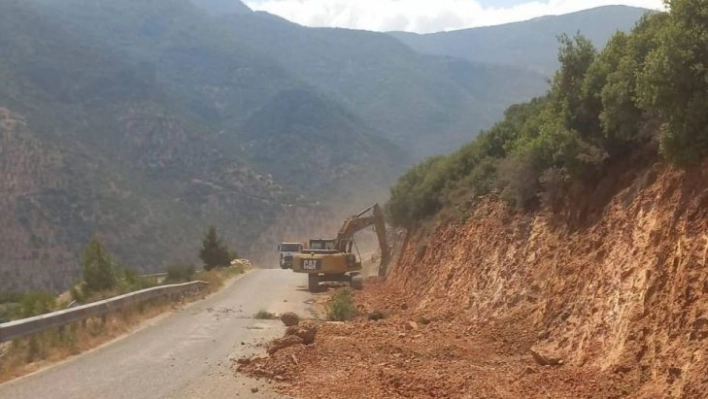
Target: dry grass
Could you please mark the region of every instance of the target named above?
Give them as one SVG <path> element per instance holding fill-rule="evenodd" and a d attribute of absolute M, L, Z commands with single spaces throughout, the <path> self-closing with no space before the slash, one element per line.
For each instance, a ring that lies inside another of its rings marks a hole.
<path fill-rule="evenodd" d="M 44 332 L 30 337 L 16 340 L 6 344 L 0 345 L 0 383 L 17 378 L 101 345 L 129 332 L 143 322 L 164 313 L 174 310 L 183 305 L 203 298 L 202 294 L 192 297 L 185 297 L 179 302 L 172 302 L 162 299 L 134 306 L 106 316 L 105 321 L 98 318 L 90 319 L 83 323 L 79 323 L 65 327 L 62 331 L 56 330 Z M 224 269 L 198 273 L 195 279 L 209 282 L 208 294 L 217 291 L 223 287 L 226 282 L 243 273 L 243 269 L 235 268 Z"/>
<path fill-rule="evenodd" d="M 79 323 L 65 327 L 62 331 L 58 330 L 48 331 L 29 337 L 13 341 L 7 346 L 5 354 L 0 359 L 0 383 L 22 376 L 100 345 L 129 332 L 141 322 L 176 308 L 179 304 L 167 302 L 166 300 L 160 300 L 148 304 L 138 305 L 107 316 L 103 322 L 100 318 L 89 319 L 84 323 Z"/>

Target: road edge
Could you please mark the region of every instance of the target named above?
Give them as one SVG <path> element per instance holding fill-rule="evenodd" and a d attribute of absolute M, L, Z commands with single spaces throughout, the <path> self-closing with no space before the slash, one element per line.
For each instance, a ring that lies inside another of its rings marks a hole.
<path fill-rule="evenodd" d="M 78 360 L 84 356 L 100 350 L 104 349 L 146 329 L 173 315 L 178 311 L 184 311 L 220 293 L 229 288 L 242 278 L 250 273 L 261 269 L 254 266 L 254 268 L 244 270 L 244 272 L 225 281 L 221 288 L 204 296 L 203 298 L 191 301 L 178 309 L 174 309 L 156 315 L 142 321 L 129 331 L 99 345 L 56 362 L 51 363 L 29 373 L 7 381 L 0 383 L 0 387 L 13 384 L 45 372 L 56 367 L 71 363 Z"/>

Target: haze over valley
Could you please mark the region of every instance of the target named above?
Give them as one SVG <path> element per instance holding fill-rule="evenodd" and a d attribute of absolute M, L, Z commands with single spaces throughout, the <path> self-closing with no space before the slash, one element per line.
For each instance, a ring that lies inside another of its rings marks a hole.
<path fill-rule="evenodd" d="M 498 26 L 427 35 L 305 27 L 264 12 L 254 12 L 238 1 L 211 0 L 109 1 L 79 0 L 10 0 L 0 3 L 0 217 L 0 291 L 35 289 L 64 290 L 80 276 L 80 250 L 95 235 L 124 263 L 142 272 L 160 271 L 167 263 L 194 262 L 201 237 L 209 225 L 216 225 L 231 246 L 254 261 L 268 264 L 279 240 L 334 231 L 343 217 L 374 201 L 386 201 L 390 187 L 408 167 L 432 155 L 449 153 L 501 119 L 507 107 L 542 94 L 548 89 L 547 80 L 557 67 L 558 34 L 582 31 L 600 48 L 616 30 L 630 30 L 646 10 L 621 6 L 604 7 L 574 14 Z"/>

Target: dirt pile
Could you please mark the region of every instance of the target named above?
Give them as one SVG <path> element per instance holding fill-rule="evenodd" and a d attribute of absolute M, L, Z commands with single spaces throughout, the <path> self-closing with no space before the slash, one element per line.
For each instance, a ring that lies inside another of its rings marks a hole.
<path fill-rule="evenodd" d="M 283 322 L 288 327 L 283 337 L 274 339 L 266 344 L 266 351 L 269 356 L 268 358 L 243 358 L 238 360 L 236 370 L 259 377 L 264 377 L 273 379 L 277 381 L 284 381 L 290 379 L 296 374 L 299 363 L 295 354 L 308 345 L 312 345 L 315 341 L 318 330 L 318 325 L 310 321 L 299 322 L 299 316 L 294 324 L 292 314 L 289 314 Z"/>
<path fill-rule="evenodd" d="M 539 367 L 527 351 L 536 336 L 522 323 L 491 328 L 472 324 L 461 315 L 440 315 L 427 317 L 408 306 L 406 296 L 391 291 L 380 283 L 368 284 L 366 292 L 358 293 L 356 297 L 361 316 L 352 322 L 327 322 L 320 325 L 315 343 L 309 346 L 297 345 L 283 349 L 270 356 L 253 359 L 246 365 L 239 366 L 238 371 L 253 376 L 279 382 L 277 387 L 284 393 L 304 398 L 508 398 L 599 398 L 621 397 L 624 388 L 610 375 L 605 376 L 597 369 Z M 384 309 L 385 319 L 370 321 L 367 315 L 377 309 Z"/>
<path fill-rule="evenodd" d="M 301 340 L 304 345 L 309 345 L 314 343 L 315 339 L 318 329 L 317 325 L 311 322 L 305 322 L 295 326 L 290 326 L 286 331 L 286 336 L 292 336 L 297 337 Z"/>

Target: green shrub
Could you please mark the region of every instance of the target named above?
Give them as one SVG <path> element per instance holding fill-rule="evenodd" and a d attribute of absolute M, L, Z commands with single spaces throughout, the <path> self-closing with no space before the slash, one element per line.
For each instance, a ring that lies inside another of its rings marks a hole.
<path fill-rule="evenodd" d="M 171 282 L 186 282 L 191 281 L 195 273 L 195 265 L 179 264 L 171 265 L 166 267 L 167 275 L 167 280 Z"/>
<path fill-rule="evenodd" d="M 80 303 L 84 302 L 86 298 L 84 291 L 83 284 L 77 284 L 79 285 L 75 285 L 70 288 L 70 294 L 73 300 Z"/>
<path fill-rule="evenodd" d="M 656 24 L 658 43 L 647 56 L 646 65 L 639 75 L 639 101 L 646 109 L 657 114 L 663 124 L 661 131 L 661 150 L 663 155 L 672 162 L 679 165 L 689 165 L 699 161 L 708 154 L 708 74 L 708 3 L 702 0 L 673 0 L 669 2 L 671 11 L 661 24 Z"/>
<path fill-rule="evenodd" d="M 501 191 L 500 196 L 507 203 L 520 209 L 524 209 L 530 206 L 536 197 L 539 187 L 538 180 L 542 170 L 538 165 L 538 161 L 533 153 L 521 153 L 515 156 L 505 159 L 500 164 L 498 172 L 498 185 Z"/>
<path fill-rule="evenodd" d="M 19 303 L 19 305 L 14 308 L 14 318 L 19 319 L 40 315 L 52 312 L 56 310 L 56 298 L 52 293 L 36 291 L 32 291 L 23 295 Z"/>
<path fill-rule="evenodd" d="M 156 286 L 157 282 L 153 279 L 140 276 L 132 268 L 123 268 L 121 272 L 119 273 L 120 277 L 117 282 L 117 287 L 120 294 L 124 294 L 149 288 Z"/>
<path fill-rule="evenodd" d="M 352 297 L 352 293 L 350 289 L 343 289 L 336 292 L 332 297 L 327 308 L 327 319 L 331 321 L 347 321 L 356 316 L 356 309 Z"/>
<path fill-rule="evenodd" d="M 13 315 L 17 313 L 16 312 L 15 308 L 19 306 L 16 304 L 3 304 L 1 305 L 0 306 L 0 323 L 4 323 L 10 321 L 14 318 Z"/>
<path fill-rule="evenodd" d="M 550 94 L 551 101 L 555 112 L 567 129 L 580 132 L 583 138 L 591 140 L 599 135 L 600 129 L 599 114 L 601 107 L 599 98 L 593 93 L 589 93 L 584 90 L 585 80 L 588 72 L 596 58 L 597 52 L 590 40 L 579 34 L 571 38 L 564 34 L 559 37 L 561 45 L 559 52 L 560 69 L 555 73 Z"/>
<path fill-rule="evenodd" d="M 83 251 L 83 280 L 85 283 L 86 292 L 97 292 L 110 290 L 114 288 L 116 284 L 116 277 L 114 271 L 114 264 L 113 260 L 106 250 L 103 245 L 98 239 L 94 238 Z"/>
<path fill-rule="evenodd" d="M 0 304 L 9 303 L 16 303 L 20 301 L 23 295 L 22 293 L 18 292 L 2 292 L 4 293 L 0 293 Z"/>

